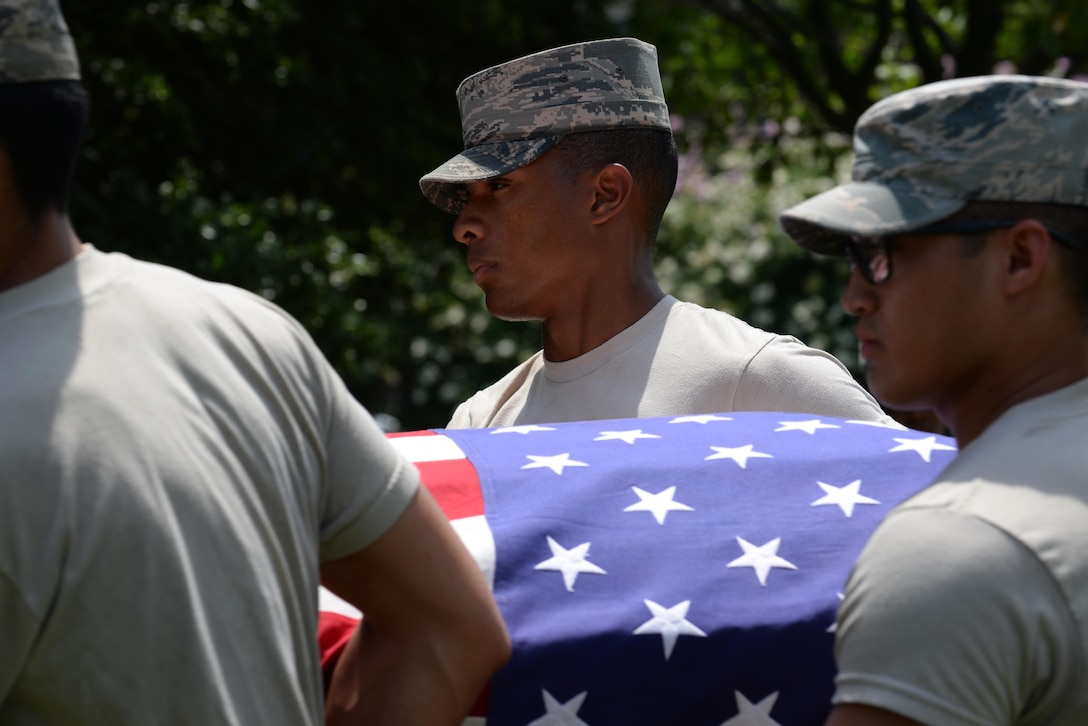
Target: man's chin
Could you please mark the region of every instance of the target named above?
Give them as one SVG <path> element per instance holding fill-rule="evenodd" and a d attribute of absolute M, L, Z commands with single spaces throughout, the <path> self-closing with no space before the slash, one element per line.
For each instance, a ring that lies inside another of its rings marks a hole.
<path fill-rule="evenodd" d="M 531 322 L 540 320 L 541 318 L 525 315 L 501 313 L 491 312 L 492 316 L 505 322 Z"/>
<path fill-rule="evenodd" d="M 489 313 L 496 318 L 508 322 L 523 322 L 541 320 L 541 316 L 534 316 L 518 306 L 503 305 L 487 300 L 486 305 Z"/>
<path fill-rule="evenodd" d="M 916 392 L 912 392 L 878 375 L 870 369 L 867 378 L 869 391 L 885 409 L 899 411 L 922 411 L 929 410 L 930 406 Z"/>

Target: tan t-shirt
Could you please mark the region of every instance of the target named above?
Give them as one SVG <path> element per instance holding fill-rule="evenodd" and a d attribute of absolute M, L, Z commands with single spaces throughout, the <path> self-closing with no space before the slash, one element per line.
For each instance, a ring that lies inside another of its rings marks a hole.
<path fill-rule="evenodd" d="M 769 333 L 751 326 L 733 316 L 666 296 L 644 317 L 597 348 L 573 360 L 561 362 L 547 361 L 540 351 L 491 386 L 475 394 L 457 408 L 448 426 L 456 429 L 603 419 L 685 415 L 738 411 L 788 411 L 893 423 L 874 400 L 851 376 L 845 367 L 829 353 L 806 346 L 793 337 Z"/>
<path fill-rule="evenodd" d="M 876 705 L 928 724 L 1078 726 L 1088 723 L 1088 526 L 1088 384 L 1086 380 L 1010 409 L 962 452 L 933 485 L 897 507 L 875 531 L 853 570 L 839 615 L 837 658 L 840 670 L 835 702 Z"/>
<path fill-rule="evenodd" d="M 382 534 L 401 515 L 419 485 L 416 470 L 393 451 L 368 414 L 355 402 L 301 327 L 279 309 L 253 294 L 87 247 L 75 260 L 0 297 L 0 724 L 320 724 L 324 718 L 316 642 L 318 562 L 357 552 Z"/>

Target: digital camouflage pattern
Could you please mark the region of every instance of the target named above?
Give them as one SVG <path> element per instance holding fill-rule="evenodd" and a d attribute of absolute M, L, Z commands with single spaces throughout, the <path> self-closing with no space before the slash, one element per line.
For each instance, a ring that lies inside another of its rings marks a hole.
<path fill-rule="evenodd" d="M 896 94 L 872 106 L 859 119 L 854 134 L 853 180 L 786 210 L 780 218 L 783 228 L 800 246 L 821 254 L 842 255 L 844 238 L 851 235 L 873 236 L 899 234 L 915 230 L 954 214 L 972 200 L 1088 205 L 1088 84 L 1071 80 L 1015 75 L 993 75 L 937 82 Z"/>
<path fill-rule="evenodd" d="M 671 129 L 658 68 L 657 48 L 634 38 L 617 38 L 573 44 L 536 53 L 483 70 L 465 79 L 457 89 L 465 150 L 419 180 L 426 198 L 439 207 L 456 214 L 463 205 L 463 184 L 505 174 L 533 161 L 565 135 L 574 132 L 628 127 Z"/>
<path fill-rule="evenodd" d="M 80 80 L 80 72 L 77 54 L 57 0 L 0 0 L 0 84 L 56 80 Z"/>

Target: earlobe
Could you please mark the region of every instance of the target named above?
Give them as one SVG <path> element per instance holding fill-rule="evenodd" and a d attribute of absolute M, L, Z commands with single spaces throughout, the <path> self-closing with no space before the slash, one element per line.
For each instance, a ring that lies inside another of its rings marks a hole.
<path fill-rule="evenodd" d="M 610 220 L 631 203 L 631 198 L 633 194 L 633 179 L 628 169 L 621 164 L 613 163 L 602 168 L 595 176 L 594 193 L 591 214 L 593 223 L 599 224 Z"/>

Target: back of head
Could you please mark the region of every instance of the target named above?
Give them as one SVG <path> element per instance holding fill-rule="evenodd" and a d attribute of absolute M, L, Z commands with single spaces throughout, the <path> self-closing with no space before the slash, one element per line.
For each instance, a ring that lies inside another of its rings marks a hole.
<path fill-rule="evenodd" d="M 48 208 L 66 212 L 74 168 L 86 123 L 87 109 L 86 95 L 80 83 L 80 68 L 75 48 L 57 0 L 0 0 L 0 146 L 7 155 L 15 188 L 30 219 L 36 221 Z"/>
<path fill-rule="evenodd" d="M 465 79 L 457 90 L 465 150 L 420 179 L 420 188 L 431 203 L 447 211 L 458 213 L 464 202 L 464 184 L 500 176 L 534 161 L 568 135 L 584 132 L 623 129 L 654 129 L 671 134 L 669 116 L 662 89 L 655 46 L 633 38 L 614 38 L 573 44 L 536 53 L 486 69 Z"/>
<path fill-rule="evenodd" d="M 852 235 L 886 236 L 925 231 L 925 227 L 960 212 L 971 202 L 993 202 L 1088 206 L 1088 143 L 1084 142 L 1088 121 L 1088 83 L 1044 77 L 993 75 L 938 82 L 896 94 L 874 105 L 859 118 L 854 135 L 855 158 L 851 181 L 784 211 L 781 216 L 782 227 L 798 244 L 817 253 L 842 255 L 844 242 Z"/>

